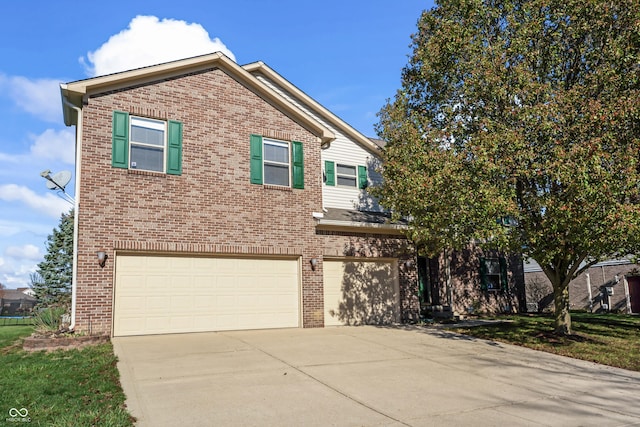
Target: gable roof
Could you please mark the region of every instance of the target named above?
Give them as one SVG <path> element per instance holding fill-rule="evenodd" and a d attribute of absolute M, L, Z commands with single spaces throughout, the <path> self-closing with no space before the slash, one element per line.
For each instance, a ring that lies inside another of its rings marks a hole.
<path fill-rule="evenodd" d="M 15 289 L 5 289 L 0 292 L 0 300 L 3 300 L 4 303 L 23 301 L 35 302 L 36 298 L 30 295 L 26 294 L 19 290 Z"/>
<path fill-rule="evenodd" d="M 380 153 L 380 146 L 368 138 L 320 104 L 261 61 L 243 65 L 243 68 L 252 74 L 261 74 L 275 83 L 300 101 L 307 107 L 343 133 L 362 146 L 376 154 Z"/>
<path fill-rule="evenodd" d="M 208 54 L 102 76 L 72 82 L 60 85 L 63 108 L 64 122 L 67 126 L 76 125 L 78 120 L 77 114 L 73 107 L 82 107 L 83 103 L 89 96 L 128 87 L 147 83 L 213 68 L 220 68 L 246 87 L 265 99 L 281 111 L 306 128 L 324 143 L 334 140 L 335 136 L 332 131 L 263 83 L 253 75 L 220 52 Z"/>

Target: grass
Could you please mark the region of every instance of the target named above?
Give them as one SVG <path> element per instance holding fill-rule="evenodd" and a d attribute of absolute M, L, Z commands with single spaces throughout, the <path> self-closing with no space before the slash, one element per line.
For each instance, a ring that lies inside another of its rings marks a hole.
<path fill-rule="evenodd" d="M 612 314 L 593 314 L 574 311 L 572 315 L 573 336 L 560 336 L 553 334 L 554 322 L 552 316 L 542 315 L 526 315 L 504 316 L 512 322 L 492 324 L 470 328 L 456 328 L 455 331 L 475 337 L 513 344 L 570 357 L 635 371 L 640 371 L 640 317 Z"/>
<path fill-rule="evenodd" d="M 133 426 L 133 422 L 124 405 L 125 397 L 119 382 L 119 374 L 116 367 L 116 358 L 111 344 L 91 346 L 78 350 L 61 350 L 50 352 L 43 351 L 28 353 L 21 349 L 21 339 L 31 334 L 34 328 L 30 326 L 8 326 L 0 328 L 0 424 L 4 421 L 11 408 L 27 409 L 30 420 L 29 426 Z"/>

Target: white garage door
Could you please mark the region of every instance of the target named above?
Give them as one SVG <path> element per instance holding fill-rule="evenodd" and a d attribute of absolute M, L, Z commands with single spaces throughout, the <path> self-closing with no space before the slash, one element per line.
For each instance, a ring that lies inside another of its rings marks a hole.
<path fill-rule="evenodd" d="M 114 336 L 231 330 L 299 327 L 299 276 L 298 260 L 262 259 L 119 255 L 116 259 L 116 275 L 114 309 Z"/>
<path fill-rule="evenodd" d="M 377 324 L 386 324 L 399 321 L 399 298 L 397 272 L 397 264 L 394 260 L 376 261 L 332 260 L 325 260 L 323 265 L 324 277 L 325 326 L 346 325 Z"/>

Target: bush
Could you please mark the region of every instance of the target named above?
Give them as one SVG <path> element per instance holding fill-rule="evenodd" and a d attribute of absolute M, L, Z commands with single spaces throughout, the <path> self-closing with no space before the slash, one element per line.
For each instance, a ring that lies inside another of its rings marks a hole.
<path fill-rule="evenodd" d="M 42 308 L 36 311 L 34 317 L 34 323 L 36 332 L 40 333 L 55 332 L 60 331 L 62 324 L 62 317 L 67 311 L 67 307 L 57 306 L 52 306 L 50 307 Z"/>

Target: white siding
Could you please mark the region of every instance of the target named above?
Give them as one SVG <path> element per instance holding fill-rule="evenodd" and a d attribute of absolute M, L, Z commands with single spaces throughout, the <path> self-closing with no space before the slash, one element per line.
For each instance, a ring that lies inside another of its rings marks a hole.
<path fill-rule="evenodd" d="M 262 75 L 256 75 L 257 78 L 328 128 L 336 135 L 336 140 L 332 141 L 328 149 L 322 149 L 322 166 L 323 174 L 325 161 L 332 161 L 336 163 L 356 166 L 361 165 L 367 167 L 368 177 L 370 186 L 382 183 L 382 177 L 376 170 L 380 163 L 380 159 L 371 152 L 345 135 L 328 122 L 282 88 Z M 377 201 L 365 190 L 339 186 L 329 186 L 323 185 L 323 204 L 324 208 L 357 209 L 368 211 L 383 211 Z"/>

